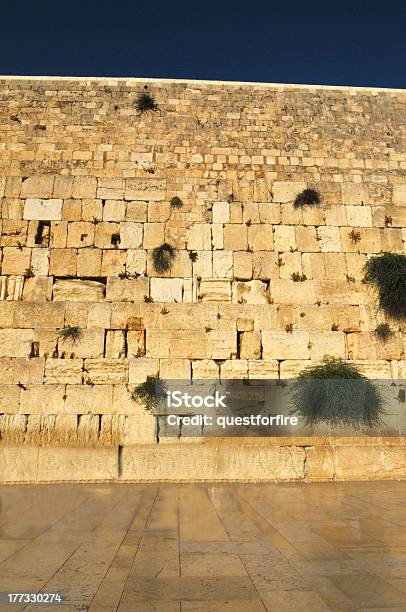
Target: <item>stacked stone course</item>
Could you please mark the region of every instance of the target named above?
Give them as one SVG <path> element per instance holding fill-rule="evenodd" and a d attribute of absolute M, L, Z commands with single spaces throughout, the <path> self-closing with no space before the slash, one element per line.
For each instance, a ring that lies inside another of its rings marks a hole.
<path fill-rule="evenodd" d="M 343 442 L 322 438 L 305 442 L 295 439 L 216 441 L 182 439 L 169 445 L 158 439 L 154 418 L 130 394 L 146 377 L 244 379 L 291 378 L 306 366 L 330 355 L 352 360 L 370 378 L 406 379 L 405 335 L 398 323 L 390 340 L 384 344 L 373 332 L 384 318 L 376 306 L 376 295 L 362 283 L 364 264 L 371 255 L 387 252 L 406 253 L 406 95 L 404 91 L 130 79 L 69 79 L 4 77 L 0 79 L 0 343 L 1 477 L 2 481 L 91 479 L 269 479 L 379 477 L 406 475 L 403 440 L 359 439 L 363 454 L 371 452 L 372 468 L 357 461 Z M 153 263 L 153 250 L 166 242 L 176 250 L 168 272 L 157 272 Z M 306 188 L 318 189 L 322 205 L 294 208 L 295 197 Z M 135 101 L 146 86 L 160 107 L 156 112 L 137 113 Z M 61 338 L 60 329 L 78 326 L 81 336 L 75 341 Z M 184 205 L 175 209 L 169 202 L 176 195 Z"/>

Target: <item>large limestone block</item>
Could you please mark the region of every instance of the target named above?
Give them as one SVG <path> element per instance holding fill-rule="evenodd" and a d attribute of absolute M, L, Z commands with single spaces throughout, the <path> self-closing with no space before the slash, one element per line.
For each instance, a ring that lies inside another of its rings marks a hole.
<path fill-rule="evenodd" d="M 38 468 L 37 481 L 41 482 L 82 481 L 115 480 L 118 476 L 118 457 L 116 448 L 72 448 L 40 447 L 38 453 Z"/>
<path fill-rule="evenodd" d="M 85 376 L 84 377 L 85 383 L 104 384 L 111 384 L 128 383 L 128 359 L 115 359 L 103 358 L 101 359 L 86 359 L 84 365 Z"/>
<path fill-rule="evenodd" d="M 69 199 L 72 197 L 72 193 L 74 177 L 70 176 L 61 175 L 57 175 L 54 182 L 53 193 L 52 195 L 56 198 Z"/>
<path fill-rule="evenodd" d="M 124 222 L 120 224 L 120 248 L 127 249 L 137 249 L 141 246 L 143 238 L 143 227 L 141 223 Z"/>
<path fill-rule="evenodd" d="M 75 276 L 77 271 L 77 250 L 75 249 L 56 248 L 50 250 L 50 261 L 49 274 L 57 276 Z"/>
<path fill-rule="evenodd" d="M 336 446 L 334 450 L 335 476 L 336 480 L 367 480 L 402 479 L 406 478 L 406 446 L 395 447 L 349 446 Z"/>
<path fill-rule="evenodd" d="M 110 277 L 107 279 L 106 298 L 107 300 L 113 302 L 143 302 L 146 295 L 149 296 L 149 283 L 147 277 L 141 277 L 134 279 L 123 279 Z"/>
<path fill-rule="evenodd" d="M 230 217 L 230 204 L 227 202 L 214 202 L 212 211 L 213 213 L 213 223 L 229 223 Z"/>
<path fill-rule="evenodd" d="M 402 206 L 406 206 L 406 184 L 397 184 L 399 185 L 394 185 L 393 190 L 393 202 L 395 205 Z"/>
<path fill-rule="evenodd" d="M 358 227 L 372 227 L 372 214 L 370 206 L 355 206 L 347 206 L 347 220 L 349 226 Z"/>
<path fill-rule="evenodd" d="M 151 201 L 161 201 L 165 199 L 166 183 L 166 179 L 137 179 L 127 179 L 125 189 L 125 200 L 139 200 L 148 202 Z"/>
<path fill-rule="evenodd" d="M 307 226 L 299 226 L 295 228 L 296 244 L 299 252 L 304 252 L 302 253 L 307 254 L 320 251 L 320 246 L 315 227 Z"/>
<path fill-rule="evenodd" d="M 125 271 L 126 257 L 126 252 L 123 250 L 103 250 L 102 257 L 101 272 L 101 276 L 111 277 L 112 276 L 116 276 L 120 277 Z"/>
<path fill-rule="evenodd" d="M 196 251 L 205 250 L 211 249 L 211 227 L 209 224 L 201 223 L 196 223 L 187 228 L 186 235 L 186 244 L 188 249 Z"/>
<path fill-rule="evenodd" d="M 10 357 L 0 357 L 0 380 L 2 384 L 6 385 L 10 385 L 13 383 L 14 375 L 14 366 L 15 360 Z"/>
<path fill-rule="evenodd" d="M 42 357 L 30 357 L 26 358 L 13 358 L 12 361 L 14 362 L 13 383 L 21 383 L 25 385 L 38 384 L 42 384 L 44 377 L 45 359 Z"/>
<path fill-rule="evenodd" d="M 214 251 L 213 254 L 213 278 L 232 278 L 233 274 L 233 251 Z"/>
<path fill-rule="evenodd" d="M 306 467 L 307 471 L 306 475 L 309 481 L 320 480 L 329 480 L 333 479 L 335 474 L 334 461 L 334 449 L 326 446 L 314 446 L 312 447 L 306 448 Z"/>
<path fill-rule="evenodd" d="M 204 379 L 208 379 L 219 380 L 219 365 L 216 361 L 212 360 L 204 359 L 192 361 L 192 376 L 194 380 Z"/>
<path fill-rule="evenodd" d="M 129 383 L 134 384 L 140 384 L 146 381 L 148 377 L 157 378 L 159 373 L 159 362 L 158 358 L 141 357 L 139 358 L 129 360 Z"/>
<path fill-rule="evenodd" d="M 84 199 L 91 198 L 91 199 L 96 198 L 97 181 L 96 177 L 90 176 L 75 176 L 74 179 L 72 191 L 72 197 Z"/>
<path fill-rule="evenodd" d="M 257 360 L 248 360 L 248 369 L 249 379 L 279 379 L 279 362 L 276 360 L 264 360 L 261 359 Z"/>
<path fill-rule="evenodd" d="M 97 188 L 97 198 L 104 200 L 122 200 L 124 196 L 124 182 L 122 178 L 116 177 L 112 178 L 110 177 L 108 178 L 99 178 Z"/>
<path fill-rule="evenodd" d="M 357 183 L 346 182 L 342 184 L 342 200 L 344 204 L 349 205 L 361 205 L 368 202 L 368 190 L 366 185 Z"/>
<path fill-rule="evenodd" d="M 320 249 L 323 252 L 339 252 L 342 250 L 340 236 L 340 231 L 339 227 L 329 226 L 322 227 L 324 226 L 318 228 L 317 233 L 318 233 Z"/>
<path fill-rule="evenodd" d="M 177 444 L 162 446 L 158 445 L 144 446 L 125 446 L 123 450 L 123 470 L 121 476 L 121 480 L 152 481 L 226 481 L 263 481 L 296 480 L 304 478 L 304 466 L 305 450 L 299 447 L 278 447 L 265 445 L 247 444 L 242 445 L 230 444 L 226 441 L 219 443 L 216 439 L 216 444 L 206 444 L 193 446 Z"/>
<path fill-rule="evenodd" d="M 7 414 L 15 414 L 19 412 L 21 390 L 19 386 L 10 384 L 0 384 L 0 412 Z M 7 382 L 3 379 L 0 379 L 2 383 Z"/>
<path fill-rule="evenodd" d="M 33 249 L 31 259 L 31 265 L 33 272 L 36 276 L 47 276 L 49 268 L 49 260 L 50 254 L 49 249 L 37 248 Z"/>
<path fill-rule="evenodd" d="M 254 304 L 264 304 L 269 302 L 267 294 L 267 287 L 265 283 L 259 280 L 251 280 L 253 281 L 243 282 L 238 281 L 233 283 L 233 303 Z"/>
<path fill-rule="evenodd" d="M 147 261 L 146 256 L 146 252 L 143 250 L 128 249 L 127 252 L 126 269 L 129 274 L 141 275 L 145 275 L 146 271 L 146 263 Z"/>
<path fill-rule="evenodd" d="M 220 364 L 220 377 L 222 381 L 237 379 L 244 380 L 248 379 L 248 361 L 245 359 L 234 359 L 225 361 Z"/>
<path fill-rule="evenodd" d="M 143 249 L 153 249 L 160 246 L 164 243 L 164 239 L 165 223 L 145 223 L 143 229 Z"/>
<path fill-rule="evenodd" d="M 21 300 L 26 282 L 26 280 L 30 279 L 26 279 L 21 275 L 17 276 L 0 276 L 0 302 L 5 301 L 10 301 Z"/>
<path fill-rule="evenodd" d="M 45 174 L 43 175 L 37 175 L 29 177 L 22 182 L 21 189 L 21 198 L 51 198 L 53 190 L 54 182 L 54 176 Z"/>
<path fill-rule="evenodd" d="M 310 352 L 312 360 L 321 360 L 325 355 L 342 358 L 345 358 L 345 333 L 338 331 L 319 331 L 315 332 L 310 332 L 310 343 L 311 347 Z"/>
<path fill-rule="evenodd" d="M 231 359 L 236 357 L 237 353 L 237 335 L 236 331 L 220 330 L 212 330 L 206 333 L 206 355 L 202 355 L 212 359 Z"/>
<path fill-rule="evenodd" d="M 233 253 L 233 271 L 235 279 L 244 280 L 251 280 L 253 275 L 253 253 L 249 252 L 238 251 Z"/>
<path fill-rule="evenodd" d="M 306 188 L 306 183 L 301 181 L 275 181 L 272 186 L 273 202 L 290 202 L 294 200 L 298 194 Z"/>
<path fill-rule="evenodd" d="M 126 338 L 124 330 L 107 330 L 106 335 L 106 340 L 105 357 L 110 358 L 118 358 L 125 357 L 126 353 Z"/>
<path fill-rule="evenodd" d="M 3 259 L 1 269 L 3 275 L 24 275 L 27 270 L 30 266 L 31 258 L 31 249 L 23 247 L 22 249 L 11 247 L 3 247 Z M 11 293 L 8 289 L 7 293 L 10 295 Z"/>
<path fill-rule="evenodd" d="M 318 284 L 316 281 L 308 280 L 301 282 L 296 282 L 290 279 L 272 279 L 270 286 L 270 291 L 272 299 L 275 304 L 315 304 L 318 298 Z"/>
<path fill-rule="evenodd" d="M 380 253 L 382 246 L 381 233 L 379 228 L 361 228 L 341 227 L 340 229 L 342 248 L 343 252 L 358 252 L 367 254 Z M 359 239 L 354 240 L 351 236 L 355 235 L 351 233 L 354 231 L 359 233 Z"/>
<path fill-rule="evenodd" d="M 24 214 L 23 218 L 29 220 L 62 220 L 62 209 L 63 199 L 50 199 L 46 200 L 36 199 L 27 199 L 24 208 Z"/>
<path fill-rule="evenodd" d="M 155 302 L 175 302 L 179 303 L 182 302 L 183 290 L 183 278 L 151 278 L 150 282 L 151 284 L 150 288 L 151 296 Z"/>
<path fill-rule="evenodd" d="M 125 430 L 122 437 L 122 442 L 123 446 L 127 446 L 148 444 L 150 445 L 156 443 L 157 439 L 157 425 L 155 416 L 151 413 L 144 411 L 144 414 L 134 415 L 129 416 L 126 420 Z"/>
<path fill-rule="evenodd" d="M 87 222 L 73 222 L 68 225 L 67 247 L 86 248 L 84 247 L 94 246 L 95 227 L 93 223 Z"/>
<path fill-rule="evenodd" d="M 159 379 L 178 380 L 189 380 L 191 377 L 191 364 L 190 360 L 186 359 L 160 359 L 159 366 Z"/>
<path fill-rule="evenodd" d="M 104 347 L 104 329 L 94 328 L 92 329 L 82 329 L 80 337 L 74 341 L 70 339 L 58 338 L 58 345 L 59 353 L 65 352 L 69 353 L 77 358 L 94 358 L 103 357 Z"/>
<path fill-rule="evenodd" d="M 259 251 L 253 253 L 253 279 L 267 280 L 275 278 L 279 278 L 278 254 L 267 251 Z"/>
<path fill-rule="evenodd" d="M 127 333 L 127 352 L 129 357 L 133 356 L 138 357 L 145 355 L 145 334 L 144 330 L 129 330 Z"/>
<path fill-rule="evenodd" d="M 120 235 L 120 224 L 116 222 L 101 222 L 96 224 L 95 231 L 95 246 L 99 248 L 106 249 L 114 249 L 113 236 Z"/>
<path fill-rule="evenodd" d="M 21 391 L 20 408 L 22 413 L 28 414 L 32 413 L 39 414 L 49 414 L 62 413 L 64 410 L 64 404 L 65 386 L 62 384 L 48 384 L 44 385 L 32 385 Z"/>
<path fill-rule="evenodd" d="M 106 329 L 110 328 L 111 314 L 111 304 L 107 303 L 102 303 L 98 302 L 89 307 L 88 313 L 87 328 L 101 328 Z"/>
<path fill-rule="evenodd" d="M 226 224 L 224 227 L 224 249 L 231 251 L 237 251 L 246 250 L 248 245 L 247 236 L 248 238 L 248 229 L 246 224 Z"/>
<path fill-rule="evenodd" d="M 36 482 L 38 456 L 38 449 L 34 447 L 22 447 L 0 446 L 0 482 L 4 483 L 21 482 Z"/>
<path fill-rule="evenodd" d="M 33 338 L 33 330 L 29 329 L 0 329 L 0 357 L 6 356 L 15 357 L 28 357 L 31 353 Z"/>
<path fill-rule="evenodd" d="M 87 414 L 85 413 L 101 414 L 110 413 L 112 405 L 112 390 L 113 388 L 111 384 L 105 385 L 66 385 L 65 413 L 70 414 Z M 61 408 L 55 412 L 62 412 Z M 49 388 L 45 384 L 43 388 Z"/>
<path fill-rule="evenodd" d="M 389 361 L 379 360 L 355 360 L 354 363 L 360 372 L 369 378 L 372 379 L 384 380 L 391 379 L 391 365 Z"/>
<path fill-rule="evenodd" d="M 277 359 L 310 359 L 310 339 L 309 332 L 301 331 L 294 331 L 290 333 L 283 331 L 262 331 L 263 358 L 266 360 Z"/>
<path fill-rule="evenodd" d="M 198 297 L 199 301 L 207 303 L 227 302 L 231 302 L 231 281 L 226 279 L 225 280 L 213 279 L 203 279 L 200 283 L 198 293 Z"/>
<path fill-rule="evenodd" d="M 45 376 L 44 380 L 45 384 L 81 384 L 83 375 L 83 359 L 57 359 L 47 358 L 45 366 Z"/>
<path fill-rule="evenodd" d="M 261 355 L 261 331 L 246 331 L 241 333 L 240 340 L 240 359 L 260 359 Z"/>
<path fill-rule="evenodd" d="M 288 252 L 296 249 L 296 245 L 295 228 L 292 226 L 284 225 L 274 227 L 274 237 L 275 251 L 280 252 Z"/>
<path fill-rule="evenodd" d="M 280 380 L 295 378 L 306 368 L 309 366 L 314 365 L 310 359 L 288 359 L 281 362 L 280 365 Z"/>
<path fill-rule="evenodd" d="M 264 202 L 259 202 L 258 206 L 260 221 L 261 223 L 270 224 L 279 224 L 281 221 L 281 211 L 280 204 Z"/>
<path fill-rule="evenodd" d="M 27 303 L 18 303 L 15 310 L 14 323 L 15 327 L 28 328 L 49 328 L 62 327 L 64 322 L 65 304 L 25 302 Z"/>
<path fill-rule="evenodd" d="M 342 280 L 329 280 L 325 279 L 318 283 L 318 297 L 323 303 L 336 304 L 360 305 L 365 303 L 367 296 L 364 285 L 359 282 L 349 282 Z"/>
<path fill-rule="evenodd" d="M 273 234 L 272 225 L 262 224 L 254 224 L 248 227 L 248 244 L 249 248 L 253 251 L 272 251 L 274 247 L 273 240 Z"/>
<path fill-rule="evenodd" d="M 73 279 L 67 280 L 56 280 L 53 286 L 53 301 L 63 301 L 96 302 L 104 299 L 106 287 L 104 284 L 97 281 Z"/>

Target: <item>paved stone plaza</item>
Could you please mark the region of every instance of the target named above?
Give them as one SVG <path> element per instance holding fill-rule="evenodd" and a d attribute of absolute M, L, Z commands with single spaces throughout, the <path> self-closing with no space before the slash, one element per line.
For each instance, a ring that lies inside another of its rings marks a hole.
<path fill-rule="evenodd" d="M 1 610 L 89 610 L 93 612 L 128 611 L 190 612 L 204 611 L 257 612 L 261 611 L 376 610 L 404 611 L 406 607 L 406 482 L 379 482 L 362 483 L 272 484 L 122 484 L 11 485 L 0 488 L 1 511 L 0 592 L 57 592 L 65 595 L 64 605 L 2 605 Z"/>

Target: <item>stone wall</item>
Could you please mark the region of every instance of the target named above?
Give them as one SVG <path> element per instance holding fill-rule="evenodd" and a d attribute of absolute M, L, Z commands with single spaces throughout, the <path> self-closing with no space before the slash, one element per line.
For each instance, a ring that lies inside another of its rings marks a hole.
<path fill-rule="evenodd" d="M 164 378 L 289 378 L 327 354 L 354 361 L 370 378 L 406 379 L 405 334 L 397 325 L 389 342 L 380 342 L 373 331 L 384 318 L 376 306 L 376 295 L 361 282 L 365 262 L 373 253 L 406 251 L 406 92 L 389 90 L 130 79 L 5 78 L 0 78 L 0 270 L 0 403 L 1 417 L 0 476 L 1 481 L 208 479 L 256 480 L 405 477 L 406 471 L 405 438 L 280 440 L 181 440 L 169 444 L 157 439 L 155 420 L 130 394 L 148 375 Z M 153 249 L 167 242 L 176 252 L 169 272 L 158 273 L 153 266 Z M 304 188 L 314 188 L 321 194 L 321 206 L 295 209 L 292 201 Z M 135 100 L 144 90 L 152 93 L 159 109 L 139 114 Z M 61 329 L 79 327 L 79 339 L 63 339 Z M 173 197 L 181 198 L 182 207 L 170 206 Z"/>

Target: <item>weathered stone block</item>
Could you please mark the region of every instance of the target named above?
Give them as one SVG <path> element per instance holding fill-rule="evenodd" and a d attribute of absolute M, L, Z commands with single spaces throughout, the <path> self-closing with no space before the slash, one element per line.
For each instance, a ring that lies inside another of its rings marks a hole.
<path fill-rule="evenodd" d="M 105 354 L 106 358 L 121 358 L 126 356 L 126 341 L 125 332 L 122 330 L 107 330 L 106 335 L 106 345 Z"/>
<path fill-rule="evenodd" d="M 213 254 L 213 278 L 220 278 L 224 279 L 233 277 L 233 253 L 230 251 L 214 251 Z"/>
<path fill-rule="evenodd" d="M 213 223 L 229 223 L 230 217 L 230 204 L 227 202 L 213 202 Z"/>
<path fill-rule="evenodd" d="M 65 386 L 62 384 L 48 384 L 44 385 L 32 385 L 26 389 L 22 389 L 21 394 L 21 412 L 28 414 L 32 413 L 37 414 L 53 414 L 63 412 L 64 402 Z"/>
<path fill-rule="evenodd" d="M 106 288 L 103 283 L 96 281 L 73 279 L 67 280 L 56 280 L 53 286 L 53 301 L 77 301 L 96 302 L 104 299 L 104 296 Z"/>
<path fill-rule="evenodd" d="M 199 301 L 206 303 L 227 302 L 231 302 L 231 281 L 229 280 L 205 279 L 200 282 L 198 295 Z"/>
<path fill-rule="evenodd" d="M 267 292 L 267 287 L 265 283 L 259 280 L 254 280 L 246 282 L 240 282 L 238 281 L 233 283 L 233 303 L 254 304 L 264 304 L 269 302 Z"/>
<path fill-rule="evenodd" d="M 171 380 L 175 379 L 182 380 L 189 380 L 191 377 L 191 364 L 190 360 L 186 359 L 170 359 L 160 359 L 159 366 L 159 378 Z"/>
<path fill-rule="evenodd" d="M 248 360 L 248 369 L 249 379 L 275 379 L 275 380 L 279 378 L 279 362 L 276 360 L 264 360 L 261 359 L 257 360 Z"/>
<path fill-rule="evenodd" d="M 136 249 L 140 247 L 142 243 L 143 235 L 143 228 L 142 224 L 136 223 L 126 222 L 120 224 L 120 248 L 129 249 Z"/>
<path fill-rule="evenodd" d="M 336 446 L 334 450 L 335 476 L 337 480 L 364 480 L 389 479 L 395 477 L 401 479 L 406 477 L 406 447 L 383 447 L 361 446 L 348 447 L 346 446 Z"/>
<path fill-rule="evenodd" d="M 133 356 L 138 357 L 145 355 L 145 334 L 144 330 L 135 330 L 127 332 L 127 352 L 129 357 Z"/>
<path fill-rule="evenodd" d="M 233 253 L 233 266 L 234 278 L 242 280 L 248 280 L 252 279 L 253 273 L 253 254 L 249 252 L 240 251 Z"/>
<path fill-rule="evenodd" d="M 28 357 L 30 354 L 32 349 L 33 335 L 33 330 L 29 329 L 0 329 L 0 357 L 6 356 L 15 357 Z"/>
<path fill-rule="evenodd" d="M 349 205 L 361 205 L 368 202 L 368 191 L 366 185 L 359 183 L 354 183 L 346 182 L 342 184 L 342 200 L 344 204 Z"/>
<path fill-rule="evenodd" d="M 95 230 L 95 246 L 99 248 L 106 249 L 111 249 L 115 248 L 113 243 L 115 236 L 120 236 L 120 224 L 111 222 L 101 222 L 97 224 Z"/>
<path fill-rule="evenodd" d="M 45 365 L 45 376 L 44 380 L 45 384 L 81 384 L 83 375 L 82 369 L 83 369 L 83 359 L 51 359 L 47 358 Z"/>
<path fill-rule="evenodd" d="M 70 414 L 84 414 L 88 413 L 99 414 L 111 413 L 112 397 L 112 384 L 105 385 L 66 385 L 65 413 Z"/>
<path fill-rule="evenodd" d="M 338 227 L 330 226 L 320 227 L 317 230 L 319 240 L 320 250 L 323 252 L 339 252 L 342 250 L 340 236 L 340 230 Z"/>
<path fill-rule="evenodd" d="M 370 206 L 357 206 L 347 206 L 347 218 L 349 226 L 360 227 L 372 227 L 372 215 Z"/>
<path fill-rule="evenodd" d="M 83 329 L 79 338 L 75 342 L 69 339 L 59 338 L 58 343 L 59 352 L 65 351 L 75 355 L 76 358 L 94 358 L 103 357 L 104 347 L 104 330 L 100 329 Z"/>
<path fill-rule="evenodd" d="M 255 224 L 248 227 L 248 247 L 254 251 L 273 251 L 273 236 L 272 225 L 262 224 Z"/>
<path fill-rule="evenodd" d="M 132 302 L 143 302 L 145 296 L 149 296 L 149 287 L 148 278 L 142 277 L 131 279 L 110 278 L 107 279 L 106 298 L 108 301 L 115 302 L 134 301 Z"/>
<path fill-rule="evenodd" d="M 127 179 L 125 189 L 125 199 L 128 200 L 157 201 L 165 200 L 166 180 L 162 179 Z"/>
<path fill-rule="evenodd" d="M 165 227 L 163 223 L 144 223 L 143 249 L 152 249 L 161 246 L 164 242 L 164 231 Z"/>
<path fill-rule="evenodd" d="M 192 376 L 194 380 L 204 379 L 208 379 L 219 380 L 219 364 L 212 360 L 204 359 L 192 361 Z"/>
<path fill-rule="evenodd" d="M 257 331 L 247 331 L 241 333 L 240 340 L 240 359 L 261 359 L 261 332 Z"/>
<path fill-rule="evenodd" d="M 148 377 L 157 378 L 159 374 L 159 360 L 154 358 L 142 357 L 138 358 L 129 360 L 129 383 L 134 384 L 139 384 L 146 381 Z"/>
<path fill-rule="evenodd" d="M 306 188 L 306 183 L 299 181 L 275 181 L 272 186 L 273 202 L 289 202 L 293 201 L 298 194 Z"/>
<path fill-rule="evenodd" d="M 55 248 L 50 250 L 50 259 L 49 274 L 57 276 L 75 276 L 77 268 L 76 265 L 77 253 L 76 249 Z"/>
<path fill-rule="evenodd" d="M 2 446 L 0 449 L 0 481 L 4 483 L 21 482 L 35 482 L 37 477 L 38 448 L 33 447 L 22 447 Z"/>
<path fill-rule="evenodd" d="M 27 248 L 22 248 L 22 249 L 11 247 L 3 247 L 3 259 L 1 269 L 3 275 L 23 275 L 30 266 L 31 258 L 31 249 Z"/>
<path fill-rule="evenodd" d="M 24 208 L 24 219 L 31 220 L 62 220 L 62 209 L 63 199 L 50 199 L 46 200 L 36 199 L 27 199 Z"/>
<path fill-rule="evenodd" d="M 32 176 L 27 178 L 22 182 L 21 189 L 21 198 L 51 198 L 53 190 L 54 182 L 54 176 L 45 174 L 41 175 Z"/>
<path fill-rule="evenodd" d="M 121 250 L 103 250 L 102 254 L 101 271 L 101 275 L 109 277 L 112 276 L 118 276 L 125 272 L 126 258 L 126 252 Z"/>
<path fill-rule="evenodd" d="M 279 278 L 278 254 L 267 251 L 262 251 L 258 252 L 253 252 L 253 279 L 267 280 L 275 278 Z"/>
<path fill-rule="evenodd" d="M 244 224 L 228 224 L 224 226 L 224 249 L 231 251 L 241 251 L 246 250 L 248 245 L 247 239 L 248 233 L 247 234 L 248 227 Z"/>
<path fill-rule="evenodd" d="M 110 385 L 111 384 L 128 383 L 128 359 L 117 359 L 103 358 L 101 359 L 86 359 L 84 363 L 84 382 L 88 384 L 92 383 L 97 385 L 102 384 Z"/>
<path fill-rule="evenodd" d="M 79 249 L 77 255 L 77 275 L 81 277 L 101 277 L 101 269 L 102 251 L 98 249 L 92 248 L 85 248 L 83 249 Z"/>
<path fill-rule="evenodd" d="M 151 296 L 155 302 L 182 302 L 183 286 L 183 279 L 179 278 L 151 278 L 150 285 Z"/>
<path fill-rule="evenodd" d="M 40 447 L 38 457 L 38 468 L 37 479 L 39 482 L 60 481 L 85 481 L 112 480 L 118 478 L 118 470 L 117 453 L 116 448 L 72 448 Z"/>
<path fill-rule="evenodd" d="M 93 246 L 94 242 L 95 228 L 94 224 L 87 222 L 72 222 L 74 223 L 69 223 L 68 228 L 67 247 L 71 247 L 80 248 L 86 247 Z"/>
<path fill-rule="evenodd" d="M 316 281 L 308 280 L 301 282 L 296 282 L 290 279 L 275 279 L 271 281 L 270 288 L 271 299 L 277 304 L 315 304 L 318 298 L 318 284 Z"/>
<path fill-rule="evenodd" d="M 300 331 L 295 331 L 288 333 L 285 331 L 262 331 L 263 358 L 266 360 L 279 359 L 303 359 L 305 360 L 310 358 L 310 337 L 308 332 Z"/>
<path fill-rule="evenodd" d="M 296 248 L 295 227 L 283 225 L 274 227 L 274 237 L 275 251 L 280 252 L 288 252 Z"/>
<path fill-rule="evenodd" d="M 75 176 L 74 179 L 72 191 L 72 198 L 96 198 L 97 178 L 90 176 Z"/>
<path fill-rule="evenodd" d="M 220 364 L 220 376 L 222 381 L 228 380 L 239 379 L 245 380 L 248 379 L 248 361 L 245 359 L 235 359 L 231 360 L 225 361 Z"/>
<path fill-rule="evenodd" d="M 311 344 L 310 352 L 312 360 L 321 360 L 325 356 L 330 356 L 342 358 L 345 358 L 345 334 L 339 331 L 327 331 L 325 332 L 319 331 L 317 332 L 310 332 L 310 346 Z"/>

